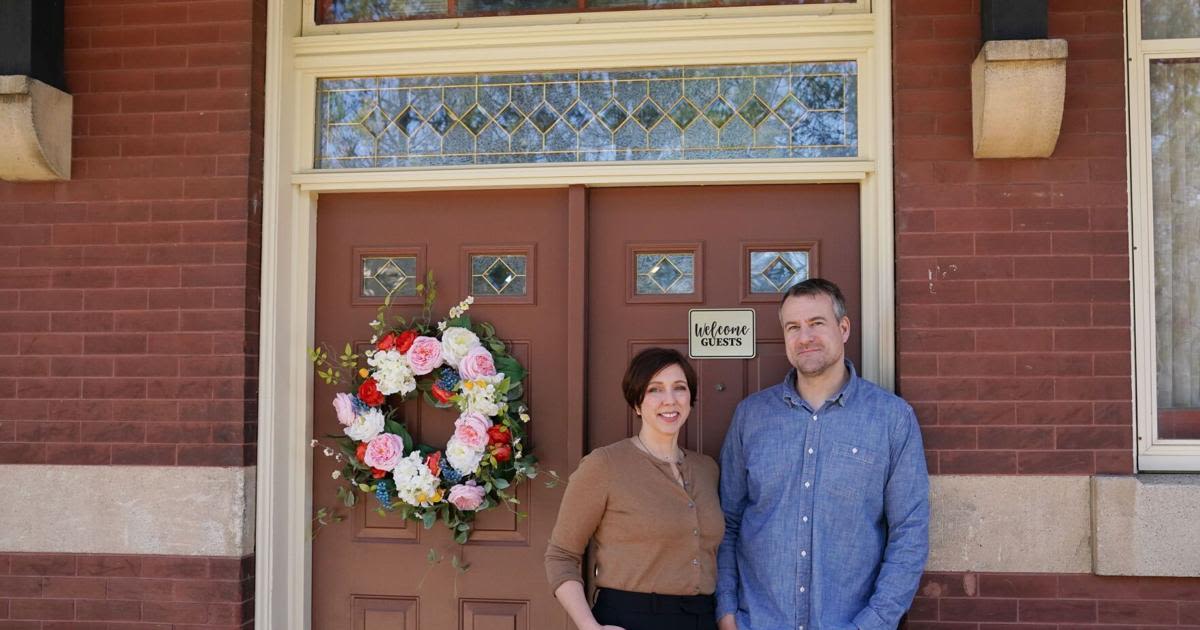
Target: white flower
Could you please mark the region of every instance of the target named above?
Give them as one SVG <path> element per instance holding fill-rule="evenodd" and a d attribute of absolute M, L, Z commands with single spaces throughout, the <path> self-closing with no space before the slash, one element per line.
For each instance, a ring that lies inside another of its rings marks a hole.
<path fill-rule="evenodd" d="M 461 361 L 470 350 L 481 345 L 479 338 L 471 331 L 465 328 L 452 326 L 446 328 L 441 338 L 443 361 L 457 369 Z"/>
<path fill-rule="evenodd" d="M 416 389 L 415 377 L 405 356 L 392 348 L 391 350 L 377 352 L 368 358 L 367 363 L 374 369 L 372 376 L 376 381 L 380 393 L 386 396 L 398 393 L 405 396 Z"/>
<path fill-rule="evenodd" d="M 331 474 L 331 478 L 336 480 L 340 478 L 341 476 L 341 472 L 337 470 L 334 470 Z"/>
<path fill-rule="evenodd" d="M 385 420 L 383 413 L 377 409 L 371 408 L 362 414 L 355 417 L 354 421 L 348 426 L 344 427 L 344 433 L 353 440 L 363 442 L 372 439 L 383 431 Z"/>
<path fill-rule="evenodd" d="M 404 502 L 417 507 L 426 506 L 431 506 L 437 499 L 439 481 L 432 474 L 418 451 L 413 451 L 406 457 L 400 460 L 392 472 L 398 496 Z"/>
<path fill-rule="evenodd" d="M 323 454 L 327 457 L 333 456 L 334 452 L 332 448 L 327 447 L 323 449 Z"/>
<path fill-rule="evenodd" d="M 447 443 L 445 452 L 447 462 L 456 470 L 464 475 L 470 475 L 475 473 L 485 451 L 473 449 L 464 442 L 452 436 Z"/>
<path fill-rule="evenodd" d="M 315 448 L 319 443 L 320 442 L 316 439 L 312 439 L 309 446 Z"/>
<path fill-rule="evenodd" d="M 519 414 L 519 418 L 522 422 L 527 423 L 530 421 L 530 415 L 527 413 L 523 412 Z"/>
<path fill-rule="evenodd" d="M 464 412 L 474 412 L 490 417 L 494 417 L 500 413 L 500 404 L 495 400 L 496 396 L 495 385 L 505 378 L 501 373 L 476 379 L 463 381 L 458 402 L 460 410 Z"/>

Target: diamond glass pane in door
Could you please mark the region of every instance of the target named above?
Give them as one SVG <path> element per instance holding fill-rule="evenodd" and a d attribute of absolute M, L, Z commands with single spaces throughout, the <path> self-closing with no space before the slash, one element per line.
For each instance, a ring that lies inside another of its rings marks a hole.
<path fill-rule="evenodd" d="M 782 293 L 792 285 L 808 278 L 808 251 L 755 251 L 750 253 L 750 271 L 749 284 L 751 293 Z"/>
<path fill-rule="evenodd" d="M 399 296 L 410 297 L 416 295 L 416 257 L 403 256 L 399 257 L 362 257 L 362 279 L 361 297 L 376 297 Z"/>
<path fill-rule="evenodd" d="M 636 295 L 685 295 L 695 292 L 694 254 L 686 253 L 637 253 L 636 258 Z"/>
<path fill-rule="evenodd" d="M 471 255 L 471 291 L 474 296 L 523 296 L 527 294 L 527 255 Z"/>

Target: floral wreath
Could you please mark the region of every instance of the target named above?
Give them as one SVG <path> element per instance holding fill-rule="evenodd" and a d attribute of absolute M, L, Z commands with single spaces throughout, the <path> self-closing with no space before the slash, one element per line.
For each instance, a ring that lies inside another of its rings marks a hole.
<path fill-rule="evenodd" d="M 437 292 L 431 272 L 417 288 L 425 303 L 422 316 L 410 322 L 398 316 L 387 322 L 390 299 L 386 299 L 371 325 L 373 347 L 358 356 L 349 342 L 335 365 L 325 347 L 309 352 L 318 374 L 328 385 L 349 385 L 351 390 L 337 393 L 333 402 L 344 436 L 329 435 L 338 448 L 324 447 L 324 454 L 344 464 L 330 476 L 347 482 L 338 486 L 337 496 L 347 508 L 356 504 L 359 494 L 372 494 L 379 503 L 379 513 L 398 512 L 402 518 L 420 522 L 428 529 L 440 518 L 460 545 L 468 540 L 476 513 L 499 506 L 520 503 L 508 490 L 524 479 L 536 477 L 536 459 L 524 443 L 530 411 L 522 400 L 525 371 L 488 322 L 473 324 L 465 314 L 475 299 L 469 296 L 450 310 L 448 318 L 432 326 L 429 314 Z M 454 424 L 454 434 L 442 448 L 415 443 L 405 424 L 396 418 L 401 404 L 417 395 L 437 408 L 457 408 L 460 414 Z M 323 507 L 313 519 L 323 526 L 331 516 Z M 352 374 L 348 383 L 342 380 L 343 368 Z M 363 357 L 367 367 L 359 367 Z"/>

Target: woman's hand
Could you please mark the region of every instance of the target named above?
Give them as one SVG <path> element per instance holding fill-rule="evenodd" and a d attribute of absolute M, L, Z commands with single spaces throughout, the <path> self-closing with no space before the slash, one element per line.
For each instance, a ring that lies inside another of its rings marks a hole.
<path fill-rule="evenodd" d="M 737 630 L 736 618 L 731 612 L 721 617 L 718 621 L 718 630 Z"/>

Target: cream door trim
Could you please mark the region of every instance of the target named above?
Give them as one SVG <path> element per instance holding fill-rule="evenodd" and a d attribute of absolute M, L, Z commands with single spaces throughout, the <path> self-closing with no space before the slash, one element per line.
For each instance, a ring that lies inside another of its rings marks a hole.
<path fill-rule="evenodd" d="M 627 12 L 619 19 L 592 14 L 564 23 L 562 16 L 497 18 L 496 28 L 449 29 L 429 21 L 431 32 L 416 30 L 416 22 L 364 29 L 320 29 L 312 36 L 300 37 L 305 18 L 300 2 L 269 0 L 264 175 L 256 571 L 256 627 L 274 630 L 308 630 L 311 626 L 310 449 L 312 377 L 305 350 L 313 341 L 315 223 L 318 193 L 375 190 L 416 190 L 510 186 L 735 184 L 746 183 L 858 182 L 860 187 L 862 291 L 863 374 L 887 388 L 893 387 L 895 353 L 891 133 L 891 3 L 879 2 L 874 13 L 865 13 L 865 0 L 856 4 L 861 15 L 822 15 L 808 11 L 782 11 L 780 7 L 744 7 L 705 11 Z M 315 171 L 312 167 L 315 126 L 315 83 L 318 76 L 639 67 L 648 65 L 723 64 L 851 59 L 859 62 L 859 159 L 837 160 L 680 163 L 478 167 L 420 170 Z M 636 13 L 648 13 L 642 20 L 629 19 Z"/>

